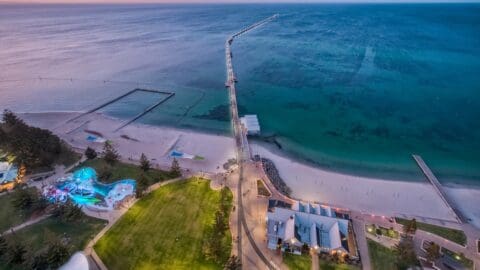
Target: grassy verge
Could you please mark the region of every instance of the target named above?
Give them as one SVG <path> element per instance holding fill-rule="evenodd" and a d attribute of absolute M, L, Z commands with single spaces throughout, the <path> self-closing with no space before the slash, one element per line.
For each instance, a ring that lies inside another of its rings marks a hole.
<path fill-rule="evenodd" d="M 123 179 L 133 179 L 138 180 L 143 173 L 147 180 L 149 185 L 169 179 L 175 177 L 170 172 L 154 169 L 144 172 L 136 165 L 119 162 L 116 162 L 115 165 L 111 166 L 111 175 L 107 180 L 103 179 L 100 181 L 108 183 L 117 181 Z M 104 168 L 109 166 L 103 158 L 98 158 L 91 160 L 87 160 L 71 170 L 74 171 L 82 167 L 91 167 L 95 169 L 99 174 Z"/>
<path fill-rule="evenodd" d="M 462 254 L 459 254 L 452 251 L 448 249 L 442 247 L 441 250 L 441 251 L 444 255 L 449 256 L 452 260 L 456 261 L 461 264 L 461 265 L 467 269 L 473 269 L 473 261 L 467 258 Z"/>
<path fill-rule="evenodd" d="M 339 264 L 322 260 L 319 260 L 319 269 L 324 270 L 360 270 L 361 268 L 357 266 L 344 264 Z"/>
<path fill-rule="evenodd" d="M 444 238 L 452 241 L 461 245 L 466 245 L 466 237 L 463 231 L 458 230 L 434 225 L 420 222 L 416 222 L 418 229 L 432 233 Z M 396 218 L 396 222 L 403 225 L 407 224 L 410 221 L 405 219 L 400 218 Z"/>
<path fill-rule="evenodd" d="M 257 182 L 257 194 L 263 196 L 267 196 L 267 197 L 271 196 L 270 192 L 268 190 L 265 186 L 262 180 L 258 179 Z"/>
<path fill-rule="evenodd" d="M 287 265 L 290 270 L 310 270 L 312 265 L 311 256 L 307 254 L 300 255 L 296 255 L 289 253 L 285 253 L 283 257 L 283 262 Z"/>
<path fill-rule="evenodd" d="M 373 270 L 396 269 L 395 261 L 396 259 L 394 252 L 390 249 L 381 245 L 374 241 L 367 239 L 370 261 L 371 259 L 371 265 Z"/>
<path fill-rule="evenodd" d="M 0 234 L 12 227 L 19 225 L 24 222 L 28 220 L 30 216 L 30 214 L 23 211 L 19 211 L 13 206 L 12 202 L 12 198 L 13 194 L 12 193 L 8 194 L 0 195 Z"/>
<path fill-rule="evenodd" d="M 109 269 L 223 269 L 223 265 L 206 260 L 202 251 L 203 245 L 206 240 L 206 233 L 213 222 L 215 211 L 219 210 L 220 191 L 211 190 L 209 181 L 194 178 L 169 184 L 162 187 L 147 195 L 135 204 L 95 245 L 96 252 Z M 228 232 L 222 242 L 226 253 L 230 255 L 231 245 L 231 236 Z M 228 199 L 232 200 L 231 192 Z"/>

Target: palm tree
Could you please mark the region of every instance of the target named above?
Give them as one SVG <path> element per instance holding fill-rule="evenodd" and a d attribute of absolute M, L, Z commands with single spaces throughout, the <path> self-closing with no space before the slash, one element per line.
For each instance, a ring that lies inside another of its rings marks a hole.
<path fill-rule="evenodd" d="M 433 242 L 426 248 L 427 253 L 426 257 L 429 262 L 432 262 L 440 258 L 440 246 Z"/>

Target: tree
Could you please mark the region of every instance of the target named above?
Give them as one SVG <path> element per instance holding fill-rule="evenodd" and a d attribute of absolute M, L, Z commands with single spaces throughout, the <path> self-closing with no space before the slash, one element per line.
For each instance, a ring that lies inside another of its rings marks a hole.
<path fill-rule="evenodd" d="M 47 244 L 47 248 L 45 252 L 45 256 L 46 260 L 47 261 L 50 268 L 56 269 L 62 265 L 69 257 L 70 255 L 70 251 L 67 245 L 62 242 L 59 238 L 52 236 L 51 236 Z"/>
<path fill-rule="evenodd" d="M 224 267 L 224 270 L 241 270 L 241 266 L 242 266 L 240 259 L 237 256 L 233 255 L 228 259 L 228 260 Z"/>
<path fill-rule="evenodd" d="M 175 157 L 172 162 L 170 173 L 175 177 L 179 177 L 181 174 L 181 169 L 178 161 Z"/>
<path fill-rule="evenodd" d="M 64 203 L 62 203 L 56 204 L 54 208 L 53 207 L 52 215 L 57 218 L 61 219 L 62 221 L 69 222 L 75 221 L 80 219 L 83 217 L 83 213 L 80 207 L 75 204 L 72 201 L 68 200 Z"/>
<path fill-rule="evenodd" d="M 18 188 L 16 189 L 15 189 L 12 195 L 12 200 L 11 202 L 16 209 L 19 210 L 25 211 L 26 210 L 30 210 L 34 204 L 36 200 L 36 198 L 34 194 L 36 192 L 33 192 L 27 188 Z"/>
<path fill-rule="evenodd" d="M 141 154 L 140 163 L 140 168 L 145 172 L 146 172 L 150 169 L 151 165 L 150 162 L 144 153 Z"/>
<path fill-rule="evenodd" d="M 149 182 L 148 181 L 144 174 L 141 174 L 137 181 L 136 190 L 136 197 L 138 198 L 142 197 L 145 191 L 148 187 Z"/>
<path fill-rule="evenodd" d="M 403 227 L 403 230 L 405 234 L 412 234 L 412 235 L 416 233 L 417 227 L 416 220 L 414 217 L 413 219 L 408 221 Z"/>
<path fill-rule="evenodd" d="M 93 149 L 89 147 L 87 147 L 87 149 L 85 151 L 85 155 L 89 160 L 94 159 L 97 157 L 97 152 Z"/>
<path fill-rule="evenodd" d="M 440 258 L 440 246 L 433 242 L 426 248 L 427 253 L 426 257 L 429 262 L 432 262 Z"/>
<path fill-rule="evenodd" d="M 113 146 L 112 144 L 107 141 L 108 142 L 105 142 L 103 149 L 103 156 L 108 165 L 112 165 L 112 166 L 119 160 L 120 156 L 117 151 Z"/>
<path fill-rule="evenodd" d="M 8 244 L 4 236 L 2 235 L 0 235 L 0 258 L 1 258 L 5 255 L 8 250 Z"/>
<path fill-rule="evenodd" d="M 0 124 L 0 148 L 14 157 L 13 163 L 19 166 L 23 164 L 27 165 L 29 168 L 50 167 L 62 152 L 69 152 L 70 150 L 64 146 L 58 136 L 47 130 L 29 126 L 10 111 L 4 110 L 2 121 Z"/>
<path fill-rule="evenodd" d="M 407 238 L 402 239 L 399 243 L 395 245 L 394 251 L 396 256 L 396 264 L 399 269 L 407 269 L 412 266 L 417 265 L 417 257 L 414 248 L 413 239 L 409 237 L 405 237 Z"/>
<path fill-rule="evenodd" d="M 25 260 L 26 249 L 23 244 L 17 241 L 14 241 L 9 243 L 8 250 L 6 254 L 5 260 L 8 264 L 13 265 L 18 265 L 22 264 Z"/>
<path fill-rule="evenodd" d="M 212 230 L 207 234 L 209 235 L 205 243 L 203 248 L 203 252 L 207 259 L 214 260 L 212 261 L 218 262 L 217 263 L 221 261 L 222 255 L 224 251 L 224 249 L 222 243 L 223 233 L 218 231 Z"/>
<path fill-rule="evenodd" d="M 45 252 L 40 252 L 30 257 L 29 264 L 30 268 L 36 270 L 40 270 L 49 269 L 49 265 L 46 257 L 44 253 Z"/>

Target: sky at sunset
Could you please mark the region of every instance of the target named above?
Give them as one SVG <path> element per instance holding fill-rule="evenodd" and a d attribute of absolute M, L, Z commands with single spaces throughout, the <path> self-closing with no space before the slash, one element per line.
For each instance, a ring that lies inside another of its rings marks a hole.
<path fill-rule="evenodd" d="M 418 2 L 422 3 L 425 2 L 479 2 L 480 0 L 301 0 L 297 1 L 293 0 L 0 0 L 0 3 L 73 3 L 142 3 L 362 3 L 366 2 L 371 3 L 382 3 L 389 2 L 387 3 Z"/>

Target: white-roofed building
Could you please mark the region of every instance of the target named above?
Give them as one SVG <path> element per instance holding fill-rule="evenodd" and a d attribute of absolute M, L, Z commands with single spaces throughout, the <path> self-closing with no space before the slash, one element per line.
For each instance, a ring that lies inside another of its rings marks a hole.
<path fill-rule="evenodd" d="M 267 228 L 268 248 L 275 249 L 279 248 L 283 251 L 289 250 L 294 253 L 299 253 L 303 245 L 307 244 L 309 247 L 314 248 L 319 252 L 329 252 L 334 251 L 356 255 L 356 250 L 350 253 L 350 249 L 356 249 L 349 241 L 349 237 L 353 238 L 353 233 L 351 236 L 349 230 L 350 224 L 350 220 L 335 217 L 331 208 L 319 205 L 296 202 L 291 209 L 279 207 L 275 207 L 267 213 Z"/>
<path fill-rule="evenodd" d="M 260 134 L 260 127 L 257 115 L 246 115 L 242 117 L 241 116 L 240 120 L 243 126 L 247 131 L 247 134 L 250 135 L 256 135 Z"/>

